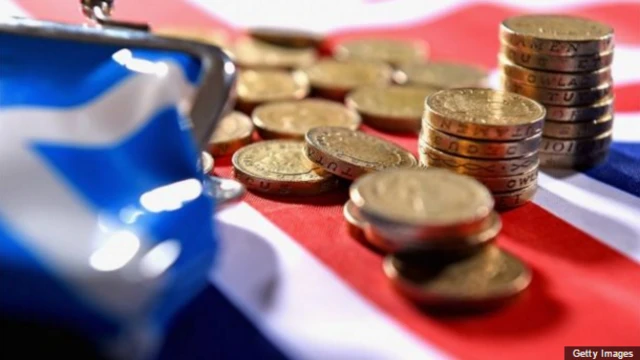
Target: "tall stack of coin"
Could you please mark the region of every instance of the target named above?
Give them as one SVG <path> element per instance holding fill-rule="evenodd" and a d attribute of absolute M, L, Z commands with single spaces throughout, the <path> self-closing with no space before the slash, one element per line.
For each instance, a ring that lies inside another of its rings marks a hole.
<path fill-rule="evenodd" d="M 612 133 L 613 117 L 612 109 L 613 101 L 611 70 L 613 55 L 613 29 L 605 24 L 582 18 L 557 15 L 526 15 L 509 18 L 502 22 L 500 29 L 501 51 L 499 56 L 502 75 L 502 85 L 505 90 L 515 92 L 536 100 L 546 106 L 547 112 L 540 152 L 541 166 L 558 167 L 591 167 L 603 161 L 607 156 Z"/>
<path fill-rule="evenodd" d="M 489 188 L 493 195 L 498 209 L 513 208 L 524 204 L 532 198 L 537 189 L 538 155 L 545 112 L 544 107 L 535 101 L 517 94 L 489 89 L 464 88 L 442 90 L 431 95 L 426 99 L 419 144 L 420 164 L 429 167 L 440 167 L 474 177 Z"/>
<path fill-rule="evenodd" d="M 350 191 L 350 200 L 345 204 L 344 213 L 352 234 L 378 251 L 388 254 L 384 262 L 384 271 L 401 294 L 422 305 L 465 307 L 500 303 L 524 290 L 530 281 L 531 273 L 519 260 L 492 245 L 501 228 L 500 216 L 493 210 L 494 201 L 488 189 L 473 178 L 442 169 L 411 168 L 407 169 L 392 169 L 365 175 L 352 184 Z M 500 286 L 487 286 L 499 277 Z M 489 291 L 489 287 L 500 288 L 500 291 Z M 498 269 L 499 276 L 487 268 Z"/>

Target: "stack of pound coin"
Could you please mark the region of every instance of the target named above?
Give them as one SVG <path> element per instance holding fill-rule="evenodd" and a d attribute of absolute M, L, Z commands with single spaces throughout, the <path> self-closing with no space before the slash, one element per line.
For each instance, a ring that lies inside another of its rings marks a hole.
<path fill-rule="evenodd" d="M 547 108 L 547 112 L 540 151 L 540 161 L 542 167 L 568 167 L 575 168 L 592 167 L 605 160 L 612 137 L 613 115 L 613 99 L 611 67 L 613 56 L 613 29 L 605 24 L 586 19 L 560 15 L 525 15 L 505 19 L 500 28 L 501 50 L 499 56 L 502 86 L 505 90 L 515 92 L 536 100 Z"/>
<path fill-rule="evenodd" d="M 421 165 L 429 167 L 440 167 L 473 177 L 488 187 L 493 195 L 496 209 L 502 210 L 520 206 L 531 200 L 537 190 L 537 178 L 539 162 L 538 155 L 545 114 L 545 108 L 534 100 L 517 94 L 490 89 L 462 88 L 441 90 L 429 96 L 426 101 L 418 147 Z"/>
<path fill-rule="evenodd" d="M 388 255 L 384 262 L 384 270 L 396 288 L 410 299 L 420 304 L 429 306 L 452 305 L 458 307 L 474 306 L 489 302 L 496 303 L 516 295 L 527 287 L 531 276 L 530 271 L 519 260 L 497 248 L 493 243 L 502 228 L 500 217 L 493 209 L 494 200 L 490 191 L 482 184 L 473 178 L 444 169 L 430 168 L 396 168 L 365 175 L 354 182 L 350 189 L 350 200 L 344 205 L 344 215 L 352 235 L 377 251 Z M 507 263 L 517 265 L 517 276 L 509 265 L 508 269 L 503 267 Z M 481 270 L 490 267 L 495 271 Z"/>

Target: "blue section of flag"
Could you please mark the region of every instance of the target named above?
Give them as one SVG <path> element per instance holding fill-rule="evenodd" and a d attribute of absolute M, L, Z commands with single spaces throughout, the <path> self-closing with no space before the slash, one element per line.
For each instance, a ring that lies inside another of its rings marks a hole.
<path fill-rule="evenodd" d="M 593 178 L 608 184 L 621 190 L 640 197 L 640 143 L 618 143 L 614 142 L 611 147 L 607 161 L 601 165 L 589 170 L 584 173 Z"/>

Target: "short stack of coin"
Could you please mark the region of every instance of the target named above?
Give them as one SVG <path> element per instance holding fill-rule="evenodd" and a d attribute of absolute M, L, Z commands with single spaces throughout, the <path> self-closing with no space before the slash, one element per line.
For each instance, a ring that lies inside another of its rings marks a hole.
<path fill-rule="evenodd" d="M 531 273 L 519 260 L 497 248 L 493 243 L 501 228 L 500 216 L 493 210 L 494 202 L 492 195 L 485 186 L 473 178 L 442 169 L 407 168 L 387 170 L 366 175 L 354 182 L 350 189 L 350 200 L 345 204 L 344 212 L 351 234 L 380 252 L 388 254 L 384 262 L 384 271 L 400 293 L 418 304 L 433 307 L 446 307 L 463 308 L 500 304 L 524 290 L 530 282 Z"/>
<path fill-rule="evenodd" d="M 613 103 L 611 64 L 613 57 L 613 28 L 589 19 L 558 15 L 525 15 L 509 18 L 503 21 L 500 28 L 501 51 L 499 55 L 503 89 L 535 99 L 548 108 L 540 151 L 541 166 L 556 167 L 591 167 L 603 161 L 607 156 L 612 133 L 613 117 L 612 109 Z"/>
<path fill-rule="evenodd" d="M 442 90 L 431 95 L 426 99 L 418 150 L 421 164 L 428 167 L 441 167 L 463 174 L 472 176 L 489 188 L 495 199 L 496 207 L 501 210 L 520 206 L 528 202 L 537 190 L 538 155 L 545 112 L 544 107 L 535 101 L 517 94 L 489 89 L 463 88 Z"/>

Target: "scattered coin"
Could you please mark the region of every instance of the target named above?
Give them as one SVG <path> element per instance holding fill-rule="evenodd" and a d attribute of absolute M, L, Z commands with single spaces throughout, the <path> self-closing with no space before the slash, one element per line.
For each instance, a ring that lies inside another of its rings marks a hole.
<path fill-rule="evenodd" d="M 426 58 L 428 49 L 426 43 L 416 40 L 407 41 L 407 40 L 377 38 L 369 38 L 367 39 L 358 39 L 345 41 L 337 46 L 334 50 L 334 58 L 341 60 L 368 60 L 385 62 L 394 65 L 410 62 L 422 61 Z"/>
<path fill-rule="evenodd" d="M 406 86 L 396 86 L 382 87 L 368 86 L 359 88 L 349 93 L 345 100 L 347 106 L 358 112 L 366 123 L 381 130 L 393 132 L 416 132 L 420 129 L 421 119 L 424 109 L 425 98 L 437 90 L 422 87 Z"/>
<path fill-rule="evenodd" d="M 166 27 L 166 28 L 153 29 L 153 33 L 164 37 L 201 42 L 222 47 L 226 47 L 229 43 L 227 34 L 223 31 L 219 30 L 214 30 L 207 28 L 201 28 L 187 27 L 183 28 L 173 27 L 172 28 Z"/>
<path fill-rule="evenodd" d="M 612 50 L 614 31 L 610 26 L 591 20 L 577 17 L 562 15 L 525 15 L 511 17 L 503 21 L 500 27 L 500 37 L 501 41 L 522 51 L 559 56 L 569 56 L 599 53 Z"/>
<path fill-rule="evenodd" d="M 513 191 L 509 192 L 499 193 L 493 193 L 495 201 L 495 205 L 496 209 L 501 210 L 506 210 L 518 207 L 523 205 L 527 203 L 532 199 L 536 192 L 537 188 L 537 184 L 534 184 L 527 187 Z"/>
<path fill-rule="evenodd" d="M 254 38 L 261 41 L 278 46 L 292 48 L 317 48 L 323 40 L 322 35 L 306 31 L 280 28 L 251 28 L 249 31 L 249 35 Z"/>
<path fill-rule="evenodd" d="M 613 118 L 611 114 L 609 114 L 601 118 L 594 120 L 582 122 L 557 122 L 549 120 L 546 120 L 544 125 L 543 132 L 544 136 L 547 137 L 562 139 L 572 139 L 589 138 L 594 137 L 611 130 L 613 123 Z"/>
<path fill-rule="evenodd" d="M 260 70 L 243 70 L 238 73 L 236 86 L 237 98 L 236 107 L 249 115 L 257 105 L 268 102 L 287 100 L 297 100 L 305 98 L 310 91 L 309 82 L 306 76 L 303 72 L 297 71 L 290 72 L 285 70 L 271 69 L 264 69 Z"/>
<path fill-rule="evenodd" d="M 573 107 L 546 105 L 547 112 L 546 119 L 556 121 L 576 122 L 583 121 L 589 121 L 593 119 L 601 118 L 607 114 L 612 113 L 614 100 L 613 96 L 609 96 L 605 98 L 587 106 L 579 107 Z"/>
<path fill-rule="evenodd" d="M 308 130 L 321 126 L 337 126 L 355 130 L 359 127 L 361 121 L 359 115 L 341 104 L 331 101 L 319 99 L 308 99 L 299 101 L 288 101 L 265 104 L 256 108 L 252 115 L 252 119 L 261 137 L 266 139 L 285 138 L 303 139 Z"/>
<path fill-rule="evenodd" d="M 317 127 L 308 131 L 305 136 L 306 144 L 306 154 L 310 160 L 318 164 L 331 173 L 347 179 L 353 180 L 366 173 L 372 172 L 395 167 L 410 167 L 418 165 L 416 159 L 406 150 L 392 143 L 377 137 L 360 132 L 340 127 Z"/>
<path fill-rule="evenodd" d="M 214 176 L 208 176 L 205 180 L 205 191 L 215 200 L 217 209 L 223 208 L 238 202 L 241 200 L 245 193 L 245 187 L 240 183 L 233 180 L 221 178 Z"/>
<path fill-rule="evenodd" d="M 572 168 L 577 169 L 590 168 L 598 165 L 604 162 L 607 158 L 609 152 L 606 148 L 604 151 L 600 151 L 583 154 L 566 154 L 540 153 L 540 167 L 559 168 Z"/>
<path fill-rule="evenodd" d="M 386 64 L 378 62 L 354 61 L 348 61 L 342 62 L 329 59 L 324 59 L 304 69 L 310 81 L 312 88 L 318 95 L 331 99 L 342 101 L 345 95 L 351 90 L 358 87 L 370 85 L 377 86 L 384 86 L 390 83 L 392 73 L 392 69 Z"/>
<path fill-rule="evenodd" d="M 316 195 L 336 188 L 339 184 L 338 178 L 334 176 L 309 160 L 304 155 L 304 142 L 292 140 L 268 140 L 246 146 L 236 152 L 232 159 L 235 177 L 249 189 L 258 192 L 281 195 Z"/>
<path fill-rule="evenodd" d="M 198 167 L 201 168 L 204 174 L 212 174 L 214 169 L 214 160 L 212 156 L 208 153 L 203 151 L 202 153 L 201 151 L 201 157 L 199 162 L 198 163 Z"/>
<path fill-rule="evenodd" d="M 528 187 L 536 184 L 538 176 L 538 169 L 537 167 L 522 174 L 504 177 L 476 177 L 476 179 L 488 188 L 491 192 L 495 194 L 497 193 L 510 192 Z"/>
<path fill-rule="evenodd" d="M 426 101 L 424 123 L 436 129 L 453 135 L 476 139 L 482 139 L 498 141 L 505 140 L 518 140 L 533 136 L 541 132 L 545 113 L 544 107 L 536 102 L 521 95 L 489 89 L 470 89 L 454 89 L 442 90 L 428 97 Z"/>
<path fill-rule="evenodd" d="M 398 70 L 394 74 L 394 80 L 400 84 L 411 84 L 433 88 L 442 89 L 452 88 L 487 87 L 488 73 L 484 69 L 468 64 L 449 62 L 429 62 L 427 63 L 409 63 L 398 66 Z"/>
<path fill-rule="evenodd" d="M 481 251 L 471 256 L 453 258 L 426 251 L 410 251 L 397 253 L 389 255 L 384 259 L 383 270 L 399 292 L 411 300 L 422 305 L 439 307 L 443 306 L 457 308 L 494 306 L 503 303 L 521 293 L 529 286 L 532 276 L 531 271 L 517 258 L 493 246 L 488 246 Z"/>
<path fill-rule="evenodd" d="M 599 153 L 608 149 L 612 139 L 612 132 L 610 131 L 592 138 L 573 140 L 556 139 L 544 137 L 541 143 L 540 152 L 542 153 L 559 154 L 559 155 L 566 154 L 573 154 L 586 155 L 590 153 Z"/>
<path fill-rule="evenodd" d="M 546 71 L 551 71 L 571 73 L 581 72 L 592 72 L 611 65 L 613 60 L 613 51 L 588 55 L 576 56 L 562 56 L 544 55 L 536 53 L 529 53 L 523 52 L 511 47 L 502 45 L 501 50 L 501 54 L 515 64 L 528 68 Z"/>
<path fill-rule="evenodd" d="M 581 106 L 588 105 L 601 100 L 609 96 L 612 92 L 612 83 L 609 82 L 600 84 L 599 86 L 587 89 L 569 90 L 549 89 L 530 86 L 523 83 L 516 82 L 506 78 L 502 78 L 502 85 L 505 90 L 520 94 L 535 100 L 543 104 L 559 105 L 566 106 Z"/>
<path fill-rule="evenodd" d="M 230 155 L 242 147 L 250 143 L 253 130 L 253 125 L 249 117 L 239 112 L 233 112 L 223 117 L 218 124 L 209 141 L 208 148 L 208 152 L 215 157 Z"/>
<path fill-rule="evenodd" d="M 317 57 L 314 49 L 296 49 L 277 46 L 255 39 L 246 37 L 237 41 L 232 48 L 231 52 L 236 63 L 243 67 L 250 68 L 280 68 L 291 69 L 309 66 L 316 61 Z"/>
<path fill-rule="evenodd" d="M 592 72 L 578 74 L 574 73 L 545 72 L 526 68 L 513 63 L 502 56 L 500 58 L 500 69 L 507 79 L 525 84 L 529 86 L 533 86 L 545 88 L 574 90 L 597 87 L 602 83 L 611 82 L 611 67 L 605 67 Z"/>

